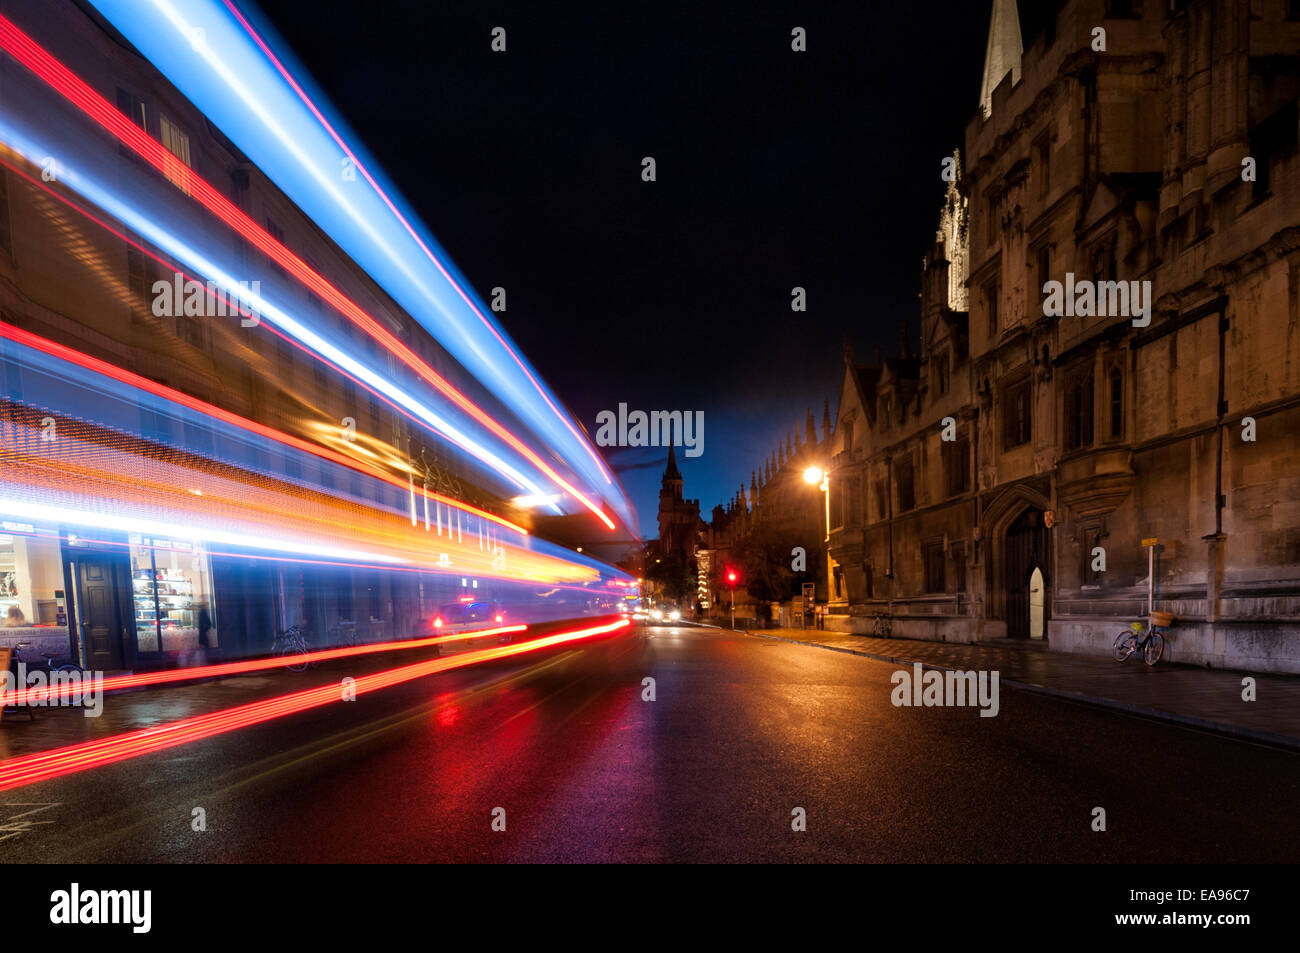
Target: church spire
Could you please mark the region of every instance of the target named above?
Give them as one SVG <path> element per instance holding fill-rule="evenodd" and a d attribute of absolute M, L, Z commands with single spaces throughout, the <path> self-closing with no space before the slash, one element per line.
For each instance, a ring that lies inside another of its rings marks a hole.
<path fill-rule="evenodd" d="M 678 480 L 682 479 L 676 463 L 674 446 L 670 444 L 668 461 L 662 480 L 667 481 L 671 479 Z"/>
<path fill-rule="evenodd" d="M 991 20 L 987 43 L 980 102 L 984 118 L 991 116 L 993 91 L 1008 73 L 1012 74 L 1012 84 L 1019 82 L 1023 49 L 1016 0 L 993 0 Z"/>
<path fill-rule="evenodd" d="M 805 443 L 811 448 L 816 447 L 818 443 L 816 432 L 816 426 L 814 417 L 810 407 L 808 409 L 805 424 Z"/>

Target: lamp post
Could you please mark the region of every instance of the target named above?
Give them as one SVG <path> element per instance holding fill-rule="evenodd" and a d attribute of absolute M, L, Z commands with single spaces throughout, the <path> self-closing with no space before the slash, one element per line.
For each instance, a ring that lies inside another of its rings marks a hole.
<path fill-rule="evenodd" d="M 825 532 L 827 583 L 827 604 L 831 602 L 833 591 L 833 574 L 829 549 L 830 522 L 829 503 L 829 471 L 814 465 L 808 467 L 804 472 L 803 477 L 807 483 L 817 485 L 824 495 L 825 509 Z"/>
<path fill-rule="evenodd" d="M 730 611 L 731 623 L 730 627 L 734 632 L 734 602 L 735 586 L 737 578 L 737 573 L 733 570 L 728 570 L 727 577 L 730 593 Z"/>

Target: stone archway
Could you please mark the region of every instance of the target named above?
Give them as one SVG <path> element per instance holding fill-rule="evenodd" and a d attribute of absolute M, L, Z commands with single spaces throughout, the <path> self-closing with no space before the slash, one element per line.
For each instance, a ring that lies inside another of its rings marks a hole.
<path fill-rule="evenodd" d="M 1044 629 L 1050 613 L 1051 563 L 1050 539 L 1043 521 L 1043 513 L 1051 507 L 1048 497 L 1030 485 L 1016 484 L 1002 490 L 984 509 L 982 522 L 986 528 L 986 585 L 984 610 L 986 620 L 1003 620 L 1007 637 L 1028 638 L 1030 634 L 1030 583 L 1035 568 L 1041 573 L 1042 616 Z"/>

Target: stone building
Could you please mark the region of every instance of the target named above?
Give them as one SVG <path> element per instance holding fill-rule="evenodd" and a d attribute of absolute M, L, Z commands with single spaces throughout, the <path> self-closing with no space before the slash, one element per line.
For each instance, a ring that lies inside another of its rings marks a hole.
<path fill-rule="evenodd" d="M 1177 661 L 1254 670 L 1300 671 L 1300 119 L 1300 5 L 1288 0 L 1069 0 L 1024 51 L 1014 0 L 995 0 L 980 102 L 965 132 L 964 167 L 948 188 L 940 228 L 922 271 L 921 355 L 859 365 L 848 355 L 833 443 L 831 555 L 844 567 L 851 629 L 870 632 L 881 614 L 895 635 L 962 641 L 1005 637 L 1046 640 L 1052 649 L 1106 655 L 1119 629 L 1146 612 L 1149 540 L 1153 540 L 1155 606 L 1176 615 L 1168 656 Z"/>

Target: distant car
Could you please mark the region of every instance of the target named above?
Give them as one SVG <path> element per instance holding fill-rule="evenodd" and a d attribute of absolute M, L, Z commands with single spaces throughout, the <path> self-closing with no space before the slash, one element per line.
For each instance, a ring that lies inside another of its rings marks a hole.
<path fill-rule="evenodd" d="M 450 635 L 468 631 L 497 628 L 505 623 L 506 610 L 499 602 L 488 600 L 448 602 L 440 606 L 434 614 L 420 621 L 417 633 L 422 636 Z M 509 634 L 500 636 L 503 643 L 511 640 Z"/>
<path fill-rule="evenodd" d="M 650 624 L 665 624 L 669 625 L 677 623 L 681 620 L 681 614 L 680 610 L 672 606 L 664 606 L 660 607 L 652 607 L 648 612 Z"/>

